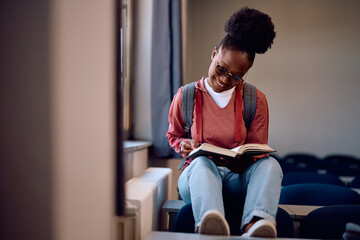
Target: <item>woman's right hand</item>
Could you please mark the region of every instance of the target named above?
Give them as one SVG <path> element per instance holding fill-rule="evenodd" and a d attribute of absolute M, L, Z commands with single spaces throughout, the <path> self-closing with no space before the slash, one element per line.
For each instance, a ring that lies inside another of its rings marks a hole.
<path fill-rule="evenodd" d="M 198 141 L 193 139 L 191 139 L 187 140 L 181 141 L 180 145 L 181 145 L 180 153 L 185 156 L 187 157 L 190 152 L 198 147 L 199 147 L 199 143 Z"/>

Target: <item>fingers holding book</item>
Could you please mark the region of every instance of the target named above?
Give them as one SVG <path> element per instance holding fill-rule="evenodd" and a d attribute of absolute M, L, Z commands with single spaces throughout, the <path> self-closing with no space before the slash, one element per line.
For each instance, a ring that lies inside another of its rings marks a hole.
<path fill-rule="evenodd" d="M 199 147 L 199 142 L 195 139 L 189 139 L 187 140 L 181 141 L 180 145 L 181 145 L 180 153 L 184 155 L 188 156 L 188 155 L 190 152 L 198 147 Z"/>

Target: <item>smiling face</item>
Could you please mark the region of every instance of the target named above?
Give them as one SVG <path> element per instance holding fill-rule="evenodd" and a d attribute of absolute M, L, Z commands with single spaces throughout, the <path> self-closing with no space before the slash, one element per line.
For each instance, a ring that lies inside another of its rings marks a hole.
<path fill-rule="evenodd" d="M 249 57 L 247 53 L 243 51 L 238 50 L 224 49 L 221 48 L 217 51 L 216 47 L 212 53 L 211 57 L 212 61 L 210 65 L 208 73 L 209 79 L 209 84 L 215 92 L 222 92 L 228 90 L 237 85 L 232 78 L 231 80 L 229 75 L 235 75 L 243 77 L 252 65 L 252 62 L 249 61 Z M 219 65 L 224 68 L 230 73 L 226 76 L 220 76 L 216 71 L 216 67 Z"/>

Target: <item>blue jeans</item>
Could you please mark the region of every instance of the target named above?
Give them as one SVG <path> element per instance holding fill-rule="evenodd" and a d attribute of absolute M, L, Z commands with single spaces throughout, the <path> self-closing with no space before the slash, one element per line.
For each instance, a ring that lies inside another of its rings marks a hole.
<path fill-rule="evenodd" d="M 182 173 L 178 181 L 179 192 L 183 200 L 187 203 L 191 202 L 196 226 L 200 224 L 201 219 L 205 212 L 209 210 L 216 209 L 225 216 L 223 197 L 225 193 L 239 199 L 244 198 L 245 202 L 243 208 L 243 212 L 241 228 L 243 229 L 255 216 L 269 220 L 275 223 L 281 188 L 281 183 L 283 175 L 281 168 L 277 161 L 273 158 L 269 157 L 263 158 L 254 163 L 241 174 L 234 173 L 225 167 L 217 167 L 213 161 L 206 157 L 201 156 L 195 159 Z"/>

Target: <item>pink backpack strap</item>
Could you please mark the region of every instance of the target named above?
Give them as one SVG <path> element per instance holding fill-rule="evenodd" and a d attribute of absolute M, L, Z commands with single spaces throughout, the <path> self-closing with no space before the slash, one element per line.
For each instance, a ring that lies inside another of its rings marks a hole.
<path fill-rule="evenodd" d="M 195 93 L 196 105 L 195 103 L 196 119 L 197 137 L 198 142 L 202 143 L 203 142 L 202 133 L 202 95 L 200 90 L 196 89 Z"/>
<path fill-rule="evenodd" d="M 234 141 L 236 142 L 240 142 L 241 138 L 241 127 L 240 123 L 242 118 L 243 118 L 242 113 L 242 107 L 241 109 L 242 101 L 242 87 L 239 86 L 239 84 L 236 88 L 235 111 L 235 137 Z"/>

